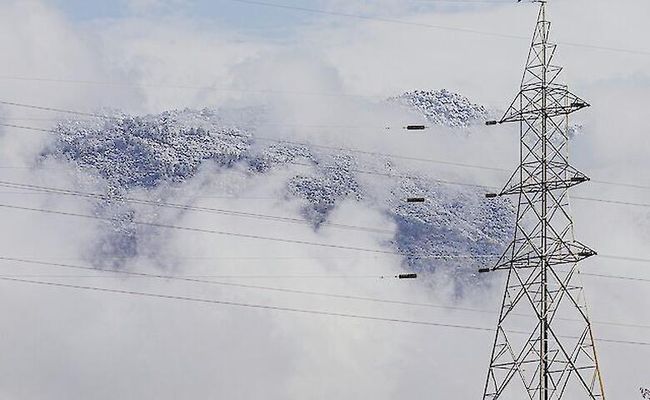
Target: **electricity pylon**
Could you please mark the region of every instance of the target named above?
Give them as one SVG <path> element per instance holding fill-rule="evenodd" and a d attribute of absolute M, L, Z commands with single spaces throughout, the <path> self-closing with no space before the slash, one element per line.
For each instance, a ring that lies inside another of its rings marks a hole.
<path fill-rule="evenodd" d="M 507 271 L 507 279 L 483 400 L 520 400 L 583 399 L 604 400 L 605 396 L 590 322 L 587 313 L 582 287 L 574 282 L 578 269 L 578 262 L 597 253 L 574 239 L 572 218 L 569 214 L 568 189 L 590 179 L 568 163 L 568 115 L 590 105 L 573 94 L 558 79 L 562 68 L 552 64 L 557 46 L 549 42 L 550 23 L 546 19 L 546 0 L 539 1 L 540 9 L 520 91 L 500 121 L 488 121 L 488 125 L 515 122 L 520 124 L 520 164 L 500 193 L 486 196 L 517 195 L 519 200 L 514 238 L 495 265 L 480 272 Z"/>

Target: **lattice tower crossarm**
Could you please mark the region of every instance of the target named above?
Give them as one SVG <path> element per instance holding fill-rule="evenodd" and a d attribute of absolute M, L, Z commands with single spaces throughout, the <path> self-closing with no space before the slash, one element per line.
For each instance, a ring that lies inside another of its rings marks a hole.
<path fill-rule="evenodd" d="M 516 122 L 520 124 L 520 164 L 499 195 L 518 195 L 518 208 L 514 238 L 502 256 L 489 271 L 506 271 L 507 277 L 483 400 L 536 400 L 581 399 L 604 400 L 605 396 L 590 321 L 588 317 L 582 286 L 575 283 L 579 262 L 597 253 L 574 239 L 572 218 L 569 213 L 568 189 L 590 179 L 570 165 L 568 158 L 568 115 L 588 106 L 587 102 L 572 93 L 559 80 L 562 68 L 553 64 L 556 45 L 549 42 L 550 23 L 546 18 L 546 2 L 541 0 L 539 14 L 519 93 L 498 123 Z"/>

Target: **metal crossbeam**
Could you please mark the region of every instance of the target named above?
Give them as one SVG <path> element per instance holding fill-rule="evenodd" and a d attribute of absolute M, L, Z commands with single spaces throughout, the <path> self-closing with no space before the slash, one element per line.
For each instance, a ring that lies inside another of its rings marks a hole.
<path fill-rule="evenodd" d="M 573 234 L 573 224 L 568 208 L 568 189 L 588 181 L 588 177 L 570 165 L 568 150 L 568 115 L 590 105 L 572 93 L 559 79 L 562 68 L 551 63 L 558 47 L 548 41 L 551 23 L 546 20 L 546 1 L 540 1 L 540 9 L 520 91 L 498 123 L 516 122 L 520 124 L 520 164 L 499 195 L 517 195 L 519 200 L 514 238 L 502 256 L 489 271 L 507 271 L 507 279 L 483 399 L 488 400 L 528 399 L 533 400 L 583 399 L 604 400 L 605 396 L 597 359 L 592 329 L 587 313 L 582 287 L 574 282 L 579 262 L 596 254 L 592 249 L 576 240 Z M 522 320 L 521 314 L 531 317 Z"/>

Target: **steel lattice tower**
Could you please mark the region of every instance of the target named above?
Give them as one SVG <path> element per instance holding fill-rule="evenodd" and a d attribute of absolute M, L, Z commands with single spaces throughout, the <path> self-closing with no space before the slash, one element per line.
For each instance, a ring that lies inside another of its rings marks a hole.
<path fill-rule="evenodd" d="M 581 285 L 575 283 L 578 262 L 597 253 L 574 239 L 572 218 L 569 213 L 568 189 L 590 179 L 568 164 L 568 115 L 589 105 L 558 80 L 562 68 L 552 64 L 557 46 L 549 42 L 550 23 L 546 18 L 546 0 L 539 1 L 540 9 L 520 91 L 500 121 L 489 121 L 488 125 L 516 121 L 520 126 L 520 164 L 499 195 L 517 195 L 519 200 L 514 238 L 494 267 L 480 271 L 507 271 L 507 281 L 498 323 L 483 400 L 605 399 L 594 343 Z"/>

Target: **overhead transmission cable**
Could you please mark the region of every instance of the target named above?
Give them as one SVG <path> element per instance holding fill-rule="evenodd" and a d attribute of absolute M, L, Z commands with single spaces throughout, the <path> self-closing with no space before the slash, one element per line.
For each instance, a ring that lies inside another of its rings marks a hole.
<path fill-rule="evenodd" d="M 422 321 L 357 314 L 335 312 L 262 304 L 249 303 L 203 298 L 138 291 L 72 284 L 6 277 L 0 277 L 2 281 L 31 284 L 33 285 L 55 287 L 98 292 L 172 300 L 198 303 L 267 310 L 335 317 L 364 320 L 390 322 L 391 323 L 429 326 L 488 332 L 492 332 L 492 328 L 459 324 L 452 324 L 430 321 Z M 650 342 L 612 339 L 606 338 L 597 338 L 599 342 L 644 346 L 650 346 Z M 526 335 L 526 331 L 512 331 L 517 334 Z"/>
<path fill-rule="evenodd" d="M 633 206 L 640 207 L 650 207 L 650 203 L 642 203 L 604 199 L 582 196 L 571 196 L 571 199 L 596 202 L 608 204 Z M 449 180 L 426 177 L 424 179 L 430 181 L 441 184 L 448 185 L 471 187 L 486 189 L 500 189 L 500 187 L 494 186 Z M 351 168 L 347 168 L 351 172 L 355 172 L 361 174 L 408 179 L 422 179 L 424 178 L 413 175 L 388 173 Z M 288 161 L 286 164 L 308 167 L 317 167 L 327 169 L 338 169 L 338 167 L 333 165 L 317 165 L 292 161 Z M 381 229 L 369 228 L 361 228 L 364 230 L 374 229 L 378 232 Z M 346 229 L 343 224 L 338 224 L 340 228 Z M 50 130 L 38 129 L 47 132 L 55 132 Z M 191 206 L 186 206 L 178 205 L 180 207 L 193 207 Z M 165 206 L 161 202 L 160 206 Z M 38 128 L 29 128 L 33 130 Z M 142 200 L 143 203 L 148 200 Z M 275 217 L 279 219 L 284 217 Z M 236 211 L 231 212 L 236 214 Z M 4 125 L 0 123 L 0 126 Z M 198 209 L 200 207 L 194 207 Z"/>
<path fill-rule="evenodd" d="M 522 35 L 486 31 L 469 28 L 456 27 L 440 25 L 382 17 L 357 14 L 345 12 L 290 5 L 256 0 L 227 0 L 227 1 L 257 6 L 269 7 L 281 9 L 299 11 L 308 13 L 373 21 L 405 26 L 411 26 L 431 29 L 452 31 L 487 36 L 519 40 L 530 41 L 530 37 Z M 559 41 L 557 44 L 568 46 L 607 51 L 641 55 L 650 55 L 650 51 L 615 47 L 573 42 Z"/>
<path fill-rule="evenodd" d="M 285 222 L 296 224 L 311 225 L 311 223 L 302 219 L 263 214 L 207 207 L 190 206 L 181 204 L 147 200 L 128 197 L 112 197 L 102 194 L 36 185 L 25 184 L 0 180 L 0 187 L 9 187 L 18 189 L 39 191 L 52 194 L 61 194 L 76 197 L 90 198 L 111 201 L 124 202 L 157 207 L 165 207 L 187 211 L 205 212 L 223 215 L 256 219 Z M 341 229 L 393 235 L 396 233 L 392 230 L 346 224 L 326 223 L 322 226 Z M 616 258 L 631 261 L 635 261 L 648 262 L 650 259 L 637 258 L 633 257 L 620 257 L 609 255 L 602 255 L 602 257 L 609 258 Z M 475 257 L 479 255 L 467 257 Z M 497 255 L 489 255 L 492 257 Z"/>
<path fill-rule="evenodd" d="M 128 197 L 113 197 L 98 193 L 84 192 L 66 189 L 19 183 L 0 180 L 0 187 L 7 187 L 26 190 L 40 191 L 45 193 L 66 195 L 71 196 L 97 199 L 109 201 L 123 201 L 128 203 L 141 204 L 157 207 L 165 207 L 187 211 L 206 212 L 230 216 L 285 222 L 296 224 L 311 225 L 310 222 L 302 219 L 264 214 L 206 207 L 189 206 L 181 204 L 147 200 Z M 393 235 L 395 232 L 391 230 L 347 224 L 325 223 L 324 226 L 341 229 Z M 649 261 L 647 260 L 630 257 L 621 257 L 624 259 L 635 261 Z M 615 257 L 605 255 L 603 257 Z"/>
<path fill-rule="evenodd" d="M 259 235 L 191 227 L 160 223 L 141 221 L 125 221 L 131 224 L 155 227 L 160 228 L 201 233 L 270 241 L 311 246 L 348 250 L 387 255 L 393 255 L 403 257 L 412 257 L 416 259 L 426 259 L 483 258 L 498 258 L 499 254 L 485 255 L 456 255 L 422 256 L 415 254 L 403 253 L 393 250 L 377 249 L 310 241 L 275 237 L 271 236 Z M 113 222 L 125 222 L 118 218 L 108 217 L 45 209 L 6 204 L 0 204 L 0 208 L 10 209 L 42 213 L 87 219 L 108 221 Z M 645 262 L 650 262 L 650 259 L 617 256 L 615 255 L 604 255 L 604 257 L 628 261 Z"/>
<path fill-rule="evenodd" d="M 253 93 L 305 96 L 339 97 L 360 98 L 366 98 L 373 99 L 377 96 L 334 92 L 321 92 L 299 91 L 276 89 L 248 89 L 232 87 L 221 87 L 210 85 L 199 85 L 151 83 L 136 83 L 125 81 L 107 81 L 89 80 L 63 79 L 39 77 L 15 76 L 0 76 L 0 80 L 44 82 L 71 84 L 93 85 L 104 86 L 156 88 L 182 89 L 193 90 L 208 90 L 222 92 Z"/>
<path fill-rule="evenodd" d="M 195 256 L 174 254 L 173 260 L 193 260 L 197 261 L 224 260 L 234 260 L 238 261 L 247 260 L 253 261 L 262 260 L 276 260 L 280 261 L 303 260 L 352 260 L 356 261 L 365 260 L 377 260 L 389 257 L 407 257 L 412 259 L 427 260 L 476 259 L 490 259 L 499 258 L 502 254 L 449 254 L 427 255 L 401 254 L 396 252 L 395 254 L 367 255 L 362 256 L 358 255 L 311 255 L 289 256 L 263 255 L 265 256 Z M 650 263 L 650 258 L 620 256 L 599 253 L 597 257 L 639 263 Z M 84 260 L 84 258 L 74 257 L 64 257 L 55 256 L 46 258 L 49 260 Z M 129 256 L 104 256 L 103 259 L 112 260 L 130 260 L 134 258 Z M 606 275 L 606 277 L 611 278 L 630 279 L 628 277 L 613 275 Z M 355 276 L 344 275 L 343 277 L 353 277 Z M 583 272 L 582 275 L 591 275 Z"/>
<path fill-rule="evenodd" d="M 377 298 L 373 297 L 312 291 L 299 289 L 281 288 L 232 282 L 216 281 L 207 279 L 203 276 L 172 275 L 132 271 L 121 269 L 114 269 L 79 265 L 13 257 L 0 256 L 0 261 L 6 261 L 18 263 L 38 265 L 67 269 L 109 273 L 113 275 L 126 275 L 131 277 L 152 278 L 168 281 L 178 281 L 230 287 L 245 289 L 252 289 L 303 295 L 382 303 L 462 311 L 480 313 L 495 314 L 494 311 L 470 307 L 465 307 L 401 300 Z M 602 321 L 594 321 L 595 324 L 650 329 L 650 325 Z M 380 279 L 394 278 L 399 279 L 411 279 L 402 274 L 396 275 L 334 276 L 345 279 L 358 277 Z M 247 277 L 240 275 L 215 275 L 210 277 L 220 278 L 229 277 L 238 278 Z M 40 277 L 35 275 L 17 276 L 9 276 L 5 274 L 0 274 L 1 277 L 10 277 L 35 278 Z M 51 278 L 79 278 L 71 275 L 59 275 L 57 276 L 44 276 Z M 98 275 L 90 276 L 86 275 L 82 277 L 97 278 L 105 278 L 107 275 Z M 283 276 L 266 275 L 265 277 L 274 278 L 282 278 Z M 328 276 L 317 276 L 321 278 Z M 564 318 L 568 321 L 572 320 Z"/>
<path fill-rule="evenodd" d="M 176 281 L 246 289 L 252 289 L 304 295 L 376 302 L 431 307 L 437 307 L 436 305 L 424 303 L 418 303 L 405 301 L 382 299 L 368 297 L 303 290 L 255 285 L 229 281 L 219 281 L 189 276 L 162 274 L 141 272 L 118 269 L 105 268 L 63 263 L 58 263 L 29 259 L 12 257 L 0 256 L 0 261 L 6 261 L 25 264 L 29 264 L 68 269 L 108 273 L 133 277 L 152 278 L 168 281 Z M 413 274 L 398 274 L 394 275 L 367 275 L 359 276 L 364 278 L 385 279 L 393 278 L 399 280 L 408 279 L 414 279 Z M 243 276 L 231 275 L 222 275 L 217 277 L 229 277 L 240 278 Z M 274 278 L 274 275 L 266 275 L 266 277 Z M 340 277 L 349 278 L 345 276 L 337 276 Z M 445 308 L 443 305 L 438 307 Z"/>
<path fill-rule="evenodd" d="M 312 225 L 312 223 L 303 219 L 258 213 L 230 210 L 219 208 L 193 206 L 175 203 L 148 200 L 129 197 L 116 197 L 98 193 L 87 192 L 19 183 L 0 180 L 0 187 L 37 191 L 53 194 L 57 194 L 95 199 L 107 201 L 121 202 L 189 211 L 212 213 L 229 216 L 276 221 L 304 225 Z M 394 235 L 394 231 L 386 229 L 367 227 L 345 224 L 326 222 L 321 226 L 332 228 Z"/>
<path fill-rule="evenodd" d="M 0 204 L 0 208 L 45 213 L 53 215 L 59 215 L 86 219 L 99 220 L 114 222 L 127 222 L 130 224 L 146 226 L 199 233 L 203 233 L 234 237 L 279 242 L 311 246 L 372 253 L 385 254 L 400 254 L 395 251 L 389 250 L 360 247 L 345 245 L 324 243 L 305 240 L 284 238 L 254 234 L 250 234 L 218 230 L 192 227 L 152 222 L 140 221 L 135 220 L 125 221 L 118 218 L 84 214 L 69 212 L 43 209 L 5 204 Z"/>
<path fill-rule="evenodd" d="M 220 136 L 236 136 L 254 139 L 258 141 L 266 141 L 291 144 L 331 150 L 343 151 L 358 154 L 363 154 L 371 156 L 387 157 L 412 161 L 425 162 L 446 165 L 504 172 L 511 172 L 507 168 L 440 160 L 416 157 L 404 156 L 394 154 L 341 147 L 309 143 L 258 136 L 251 136 L 232 133 L 222 133 L 216 132 L 212 134 Z M 90 113 L 66 109 L 40 106 L 28 104 L 12 102 L 0 100 L 0 104 L 26 108 L 78 115 L 83 115 L 110 120 L 116 119 L 115 116 L 104 115 L 95 113 Z M 52 129 L 40 128 L 14 124 L 0 123 L 1 126 L 32 131 L 57 134 L 60 133 Z M 606 185 L 627 187 L 643 189 L 650 189 L 650 186 L 627 183 L 622 183 L 598 180 L 592 180 L 592 182 Z M 368 128 L 367 126 L 363 127 L 358 127 L 345 125 L 337 126 L 328 126 L 322 125 L 319 127 L 337 128 L 344 127 L 357 129 Z M 373 129 L 386 129 L 391 127 L 377 127 Z M 282 124 L 274 124 L 278 126 L 282 126 Z"/>
<path fill-rule="evenodd" d="M 79 196 L 110 201 L 123 201 L 129 203 L 143 204 L 155 206 L 182 209 L 188 211 L 210 212 L 220 214 L 236 216 L 262 218 L 300 224 L 309 224 L 308 222 L 297 218 L 278 216 L 240 211 L 186 205 L 126 197 L 113 197 L 98 193 L 87 193 L 65 189 L 40 186 L 14 182 L 0 181 L 0 187 L 5 187 L 54 194 Z M 626 205 L 640 207 L 650 207 L 650 203 L 640 203 L 624 201 L 602 199 L 582 196 L 571 196 L 572 199 L 619 205 Z M 393 231 L 379 228 L 363 227 L 345 224 L 327 222 L 324 226 L 341 229 L 357 230 L 378 233 L 389 234 Z M 426 179 L 440 184 L 473 187 L 488 189 L 499 189 L 498 187 L 486 185 L 432 178 L 428 177 Z M 406 174 L 396 174 L 357 169 L 348 169 L 349 171 L 364 174 L 411 179 L 417 179 L 418 177 Z M 316 167 L 312 164 L 288 161 L 287 164 L 308 167 Z M 336 166 L 318 165 L 319 168 L 330 169 L 336 169 Z M 231 196 L 227 198 L 238 199 Z"/>
<path fill-rule="evenodd" d="M 361 174 L 408 179 L 423 179 L 441 184 L 458 186 L 462 186 L 480 188 L 490 190 L 500 189 L 500 187 L 489 185 L 455 181 L 446 179 L 439 179 L 428 177 L 424 178 L 408 174 L 399 174 L 353 168 L 347 168 L 351 172 L 355 172 Z M 591 201 L 610 204 L 635 206 L 640 207 L 650 207 L 650 203 L 640 203 L 624 201 L 601 199 L 592 197 L 580 196 L 571 196 L 572 199 L 587 201 Z M 287 161 L 286 164 L 308 167 L 316 167 L 326 169 L 339 169 L 334 165 L 318 165 L 293 161 Z M 16 128 L 32 130 L 48 133 L 57 133 L 56 131 L 49 129 L 29 127 L 14 125 L 0 123 L 0 126 L 10 126 Z"/>
<path fill-rule="evenodd" d="M 279 142 L 300 145 L 308 145 L 312 147 L 333 150 L 344 151 L 375 156 L 381 156 L 414 161 L 428 162 L 463 167 L 506 172 L 511 172 L 506 168 L 455 162 L 397 155 L 395 154 L 367 151 L 336 146 L 331 146 L 300 142 L 279 139 L 254 136 L 254 140 Z M 89 116 L 97 118 L 111 120 L 117 117 L 106 115 L 59 108 L 47 107 L 21 103 L 12 102 L 0 100 L 0 104 L 8 105 L 18 107 L 77 115 Z M 595 180 L 591 182 L 602 184 L 646 189 L 650 189 L 650 186 Z M 2 123 L 0 126 L 6 126 L 21 129 L 55 133 L 60 133 L 50 129 L 38 128 L 20 125 Z M 337 126 L 317 125 L 312 125 L 317 127 L 336 128 L 344 127 L 357 129 L 364 128 L 369 128 L 366 126 L 357 126 L 341 125 Z M 225 136 L 240 136 L 248 138 L 248 136 L 229 133 Z M 374 129 L 385 129 L 388 127 L 377 127 Z M 286 126 L 283 124 L 271 124 L 278 126 Z M 304 127 L 301 125 L 289 125 L 291 126 Z M 225 134 L 219 133 L 215 133 L 222 136 Z"/>
<path fill-rule="evenodd" d="M 501 171 L 507 171 L 506 169 L 487 166 L 446 161 L 394 155 L 385 153 L 359 150 L 333 146 L 329 146 L 284 140 L 280 139 L 252 136 L 249 138 L 262 141 L 270 141 L 280 143 L 311 146 L 312 147 L 351 152 L 376 156 L 382 156 L 415 161 L 419 161 L 472 168 L 487 169 Z M 407 174 L 399 174 L 365 170 L 351 168 L 350 171 L 362 174 L 410 179 L 420 179 L 416 176 Z M 500 188 L 496 186 L 478 184 L 431 178 L 427 178 L 428 180 L 443 184 L 475 187 L 493 190 Z M 650 204 L 618 201 L 613 200 L 597 199 L 591 197 L 577 196 L 572 196 L 573 199 L 589 201 L 596 201 L 604 203 L 650 207 Z M 0 126 L 12 127 L 13 128 L 52 134 L 56 134 L 61 133 L 51 129 L 41 128 L 12 124 L 0 123 Z M 599 181 L 593 181 L 597 183 L 610 185 L 632 187 L 644 189 L 650 189 L 650 186 L 623 183 L 621 184 L 611 182 Z M 310 167 L 314 167 L 317 165 L 292 161 L 288 161 L 287 164 Z M 215 135 L 240 136 L 248 138 L 250 136 L 231 134 L 215 133 Z M 317 167 L 328 169 L 334 169 L 339 167 L 324 165 L 320 165 Z"/>
<path fill-rule="evenodd" d="M 400 155 L 395 154 L 336 146 L 332 146 L 266 137 L 254 135 L 250 137 L 258 141 L 263 141 L 290 144 L 330 150 L 334 150 L 376 157 L 385 157 L 403 160 L 438 164 L 483 170 L 488 170 L 509 173 L 512 171 L 507 168 L 465 163 L 450 161 Z M 320 125 L 295 125 L 273 124 L 259 124 L 250 127 L 246 126 L 237 126 L 240 128 L 255 128 L 267 126 L 289 126 L 302 127 L 339 128 L 362 129 L 367 127 L 342 125 L 338 126 Z M 637 184 L 607 181 L 591 179 L 591 183 L 640 189 L 645 189 L 650 190 L 650 186 Z M 0 123 L 0 126 L 12 127 L 13 128 L 37 131 L 41 131 L 47 133 L 59 133 L 51 129 L 32 127 L 20 125 L 4 123 Z M 212 132 L 216 136 L 237 136 L 231 133 L 226 134 L 218 132 Z M 389 129 L 389 127 L 376 127 L 375 129 Z M 61 121 L 55 118 L 46 120 L 50 121 Z M 15 118 L 3 119 L 6 120 L 15 120 Z M 9 168 L 5 167 L 0 166 L 0 168 Z M 24 119 L 27 120 L 35 120 L 33 119 Z M 238 136 L 247 137 L 243 135 Z"/>

